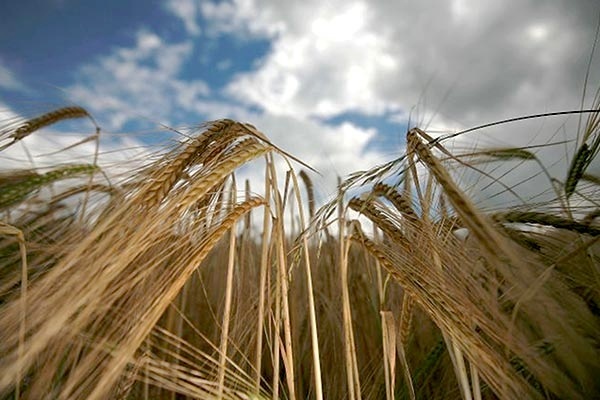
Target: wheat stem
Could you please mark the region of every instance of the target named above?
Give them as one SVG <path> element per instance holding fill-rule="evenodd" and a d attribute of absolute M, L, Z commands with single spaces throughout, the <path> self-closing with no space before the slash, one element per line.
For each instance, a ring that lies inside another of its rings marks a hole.
<path fill-rule="evenodd" d="M 235 257 L 236 235 L 234 230 L 235 226 L 229 231 L 229 250 L 226 281 L 225 300 L 222 322 L 220 342 L 219 355 L 218 386 L 218 390 L 217 399 L 221 400 L 223 396 L 225 379 L 227 352 L 229 336 L 229 327 L 231 316 L 231 310 L 233 287 L 233 277 L 236 258 Z M 232 176 L 231 192 L 231 204 L 237 204 L 235 179 Z"/>

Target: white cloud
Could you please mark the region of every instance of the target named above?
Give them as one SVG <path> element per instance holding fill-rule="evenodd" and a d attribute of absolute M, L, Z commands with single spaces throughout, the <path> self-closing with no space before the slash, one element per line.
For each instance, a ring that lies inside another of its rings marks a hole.
<path fill-rule="evenodd" d="M 254 0 L 239 0 L 234 2 L 226 1 L 219 2 L 203 1 L 200 6 L 201 13 L 206 20 L 210 21 L 207 27 L 207 32 L 209 35 L 224 34 L 235 34 L 240 37 L 244 37 L 248 34 L 259 36 L 273 37 L 273 36 L 287 29 L 286 21 L 278 20 L 276 17 L 267 21 L 256 17 L 258 13 L 271 13 L 271 11 L 266 9 L 260 9 L 260 5 Z M 288 9 L 291 11 L 288 15 L 293 16 L 295 7 L 294 2 L 289 2 L 281 8 L 284 10 Z M 275 3 L 274 7 L 279 7 Z"/>
<path fill-rule="evenodd" d="M 227 92 L 241 101 L 259 106 L 269 113 L 294 115 L 328 117 L 347 111 L 358 111 L 370 114 L 382 113 L 389 109 L 395 109 L 396 105 L 379 97 L 376 91 L 380 77 L 394 74 L 398 69 L 398 62 L 389 51 L 389 44 L 384 34 L 371 29 L 373 14 L 366 3 L 357 2 L 339 7 L 331 7 L 324 4 L 320 7 L 314 7 L 314 15 L 302 26 L 297 23 L 297 15 L 289 13 L 291 20 L 278 20 L 274 10 L 255 15 L 258 26 L 285 25 L 274 39 L 273 50 L 264 59 L 257 70 L 240 75 L 228 85 Z M 259 32 L 259 28 L 250 28 Z"/>
<path fill-rule="evenodd" d="M 100 57 L 97 63 L 84 66 L 81 70 L 77 84 L 67 89 L 74 101 L 81 103 L 108 120 L 102 122 L 108 124 L 108 129 L 121 129 L 125 123 L 146 118 L 163 123 L 174 123 L 185 112 L 192 111 L 194 102 L 208 95 L 210 90 L 207 84 L 201 80 L 186 81 L 179 76 L 183 65 L 191 55 L 193 49 L 192 42 L 168 43 L 152 32 L 139 31 L 135 46 L 131 48 L 117 48 L 110 55 Z"/>
<path fill-rule="evenodd" d="M 372 140 L 376 133 L 374 129 L 363 129 L 347 122 L 334 126 L 322 124 L 318 122 L 290 116 L 279 116 L 271 114 L 264 114 L 253 119 L 253 123 L 269 137 L 274 143 L 303 160 L 321 172 L 328 175 L 334 180 L 338 175 L 343 176 L 353 171 L 357 168 L 365 168 L 381 160 L 377 159 L 379 155 L 375 152 L 367 151 L 367 144 Z"/>
<path fill-rule="evenodd" d="M 0 88 L 9 90 L 14 91 L 25 92 L 29 92 L 30 90 L 25 84 L 21 82 L 13 72 L 8 68 L 2 64 L 0 59 Z"/>
<path fill-rule="evenodd" d="M 228 87 L 229 94 L 244 102 L 257 106 L 270 113 L 306 116 L 329 116 L 351 111 L 379 115 L 390 110 L 407 110 L 425 96 L 430 112 L 437 110 L 440 116 L 470 125 L 503 117 L 549 109 L 565 109 L 577 104 L 596 21 L 597 8 L 587 2 L 574 7 L 568 1 L 542 5 L 534 0 L 502 2 L 458 0 L 444 4 L 433 0 L 418 2 L 315 1 L 285 2 L 269 0 L 233 0 L 215 3 L 204 2 L 201 9 L 212 31 L 271 38 L 272 49 L 253 71 L 239 75 Z"/>
<path fill-rule="evenodd" d="M 300 120 L 307 122 L 351 112 L 383 117 L 391 113 L 393 121 L 404 122 L 409 114 L 424 128 L 441 131 L 464 128 L 501 119 L 548 111 L 578 108 L 597 21 L 598 7 L 593 1 L 574 3 L 561 0 L 549 3 L 532 0 L 523 1 L 459 0 L 440 2 L 436 0 L 381 2 L 331 0 L 327 1 L 282 2 L 275 0 L 232 0 L 203 3 L 201 10 L 208 24 L 207 29 L 215 34 L 232 34 L 244 37 L 270 38 L 271 48 L 254 70 L 239 74 L 227 85 L 227 93 L 244 104 L 258 107 L 268 118 Z M 477 142 L 483 145 L 499 147 L 537 144 L 576 138 L 576 117 L 564 125 L 565 119 L 557 118 L 508 125 L 467 135 L 459 140 L 458 145 L 472 147 Z M 540 157 L 547 166 L 562 160 L 553 170 L 561 180 L 572 151 L 572 142 L 567 152 L 563 146 L 539 150 Z M 530 164 L 503 177 L 510 186 L 534 171 Z M 600 81 L 600 56 L 592 62 L 589 91 L 594 91 Z M 534 191 L 542 187 L 538 183 L 521 185 L 520 189 Z M 296 139 L 294 149 L 302 149 L 304 145 L 301 139 Z"/>
<path fill-rule="evenodd" d="M 195 0 L 170 0 L 165 3 L 165 8 L 175 16 L 181 19 L 188 33 L 193 36 L 197 36 L 202 32 L 197 22 L 198 6 L 198 2 Z"/>

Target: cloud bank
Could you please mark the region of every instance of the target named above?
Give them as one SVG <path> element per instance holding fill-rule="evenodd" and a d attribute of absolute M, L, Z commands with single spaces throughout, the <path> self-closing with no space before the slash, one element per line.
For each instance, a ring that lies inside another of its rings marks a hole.
<path fill-rule="evenodd" d="M 214 1 L 169 0 L 162 9 L 172 17 L 167 22 L 185 33 L 176 37 L 141 26 L 132 45 L 114 47 L 110 53 L 99 55 L 95 62 L 79 66 L 67 93 L 99 115 L 108 130 L 123 130 L 142 120 L 174 126 L 191 125 L 205 120 L 229 117 L 251 122 L 268 135 L 272 141 L 322 171 L 327 185 L 334 184 L 336 177 L 383 162 L 402 151 L 395 138 L 403 135 L 408 121 L 429 130 L 433 135 L 505 118 L 533 113 L 579 108 L 600 9 L 593 0 L 570 1 L 508 0 L 501 3 L 485 0 L 367 2 L 363 1 L 326 1 L 283 2 L 275 0 L 238 0 Z M 461 139 L 460 145 L 518 146 L 576 139 L 577 118 L 538 120 L 473 134 Z M 268 49 L 240 69 L 230 55 L 218 53 L 223 40 L 233 44 L 240 54 L 255 41 L 268 41 Z M 540 156 L 549 163 L 560 157 L 563 169 L 571 153 L 564 147 L 540 150 Z M 588 93 L 597 89 L 600 78 L 600 57 L 591 62 Z M 0 84 L 18 86 L 10 71 L 0 70 Z M 214 85 L 210 74 L 219 74 L 225 84 Z M 204 50 L 216 48 L 211 59 L 202 56 Z M 385 124 L 371 122 L 380 118 Z"/>

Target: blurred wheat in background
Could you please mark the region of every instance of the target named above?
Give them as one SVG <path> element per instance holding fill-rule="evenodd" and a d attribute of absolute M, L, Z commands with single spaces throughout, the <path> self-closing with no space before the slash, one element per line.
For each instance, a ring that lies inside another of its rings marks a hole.
<path fill-rule="evenodd" d="M 274 399 L 588 399 L 600 397 L 600 267 L 598 178 L 587 171 L 600 146 L 599 113 L 590 113 L 569 166 L 562 176 L 551 176 L 536 156 L 536 147 L 479 149 L 460 153 L 416 127 L 408 132 L 406 153 L 387 164 L 354 174 L 339 184 L 339 195 L 317 210 L 310 172 L 253 126 L 230 120 L 209 121 L 176 147 L 121 176 L 107 178 L 94 155 L 88 164 L 62 164 L 42 171 L 27 169 L 3 171 L 0 179 L 0 393 L 3 398 L 116 399 L 173 399 L 177 398 Z M 460 178 L 466 169 L 481 175 L 510 195 L 512 190 L 494 170 L 499 163 L 537 163 L 553 196 L 550 201 L 532 201 L 490 210 L 478 207 Z M 5 121 L 0 135 L 2 151 L 43 131 L 45 126 L 74 118 L 92 118 L 82 107 L 66 107 L 23 121 Z M 263 168 L 264 180 L 240 182 L 239 169 L 249 164 Z M 88 140 L 98 142 L 100 128 Z"/>

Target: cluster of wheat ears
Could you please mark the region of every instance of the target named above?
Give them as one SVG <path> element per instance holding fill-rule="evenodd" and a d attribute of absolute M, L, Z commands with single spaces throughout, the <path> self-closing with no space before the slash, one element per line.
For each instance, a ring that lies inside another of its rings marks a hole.
<path fill-rule="evenodd" d="M 408 131 L 406 153 L 393 161 L 353 175 L 339 185 L 339 195 L 316 211 L 312 180 L 295 159 L 275 146 L 254 126 L 225 119 L 206 123 L 179 145 L 115 182 L 104 175 L 96 154 L 90 164 L 62 165 L 43 171 L 27 169 L 3 171 L 0 180 L 0 398 L 117 399 L 197 398 L 234 399 L 588 399 L 600 397 L 600 264 L 598 179 L 586 172 L 600 145 L 600 113 L 590 112 L 566 175 L 549 179 L 554 200 L 489 212 L 478 208 L 457 179 L 457 169 L 474 169 L 502 183 L 476 166 L 488 162 L 539 162 L 533 149 L 497 148 L 457 154 L 419 128 Z M 72 118 L 92 118 L 83 107 L 64 107 L 29 120 L 5 120 L 0 136 L 2 151 L 48 125 Z M 264 181 L 237 183 L 238 170 L 247 163 L 264 169 Z M 99 141 L 100 129 L 87 140 Z"/>

